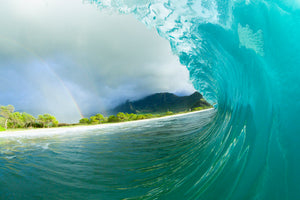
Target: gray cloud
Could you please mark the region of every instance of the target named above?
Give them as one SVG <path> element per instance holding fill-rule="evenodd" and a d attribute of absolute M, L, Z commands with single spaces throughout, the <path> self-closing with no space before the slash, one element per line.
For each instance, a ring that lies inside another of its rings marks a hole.
<path fill-rule="evenodd" d="M 1 91 L 0 104 L 13 103 L 21 109 L 30 108 L 34 113 L 49 112 L 55 114 L 64 121 L 71 121 L 79 118 L 74 99 L 84 113 L 105 110 L 127 99 L 137 99 L 150 93 L 167 91 L 178 93 L 190 93 L 194 90 L 188 79 L 188 72 L 179 62 L 176 56 L 172 55 L 168 42 L 160 37 L 154 30 L 150 30 L 131 16 L 119 15 L 101 12 L 91 5 L 84 5 L 80 0 L 74 1 L 47 0 L 41 1 L 30 0 L 26 1 L 19 0 L 2 3 L 0 10 L 0 74 L 7 74 L 10 78 L 1 78 Z"/>

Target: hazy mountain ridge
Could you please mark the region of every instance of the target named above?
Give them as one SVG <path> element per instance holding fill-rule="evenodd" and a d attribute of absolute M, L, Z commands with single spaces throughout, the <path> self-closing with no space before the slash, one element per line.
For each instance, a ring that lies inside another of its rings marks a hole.
<path fill-rule="evenodd" d="M 198 107 L 206 107 L 211 105 L 204 100 L 202 95 L 198 91 L 189 96 L 178 96 L 174 94 L 170 93 L 156 93 L 148 96 L 142 99 L 135 101 L 131 101 L 127 100 L 125 103 L 120 105 L 109 111 L 110 114 L 117 114 L 118 112 L 131 113 L 158 113 L 170 111 L 175 112 L 189 111 L 191 109 Z"/>

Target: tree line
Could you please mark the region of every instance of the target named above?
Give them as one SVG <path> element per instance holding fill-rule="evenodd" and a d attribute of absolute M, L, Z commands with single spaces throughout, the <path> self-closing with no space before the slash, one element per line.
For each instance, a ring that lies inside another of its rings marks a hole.
<path fill-rule="evenodd" d="M 21 112 L 15 112 L 15 108 L 11 104 L 6 106 L 0 106 L 0 131 L 4 131 L 8 129 L 23 128 L 45 128 L 58 127 L 59 123 L 57 119 L 53 116 L 49 114 L 38 115 L 37 118 L 25 112 L 19 113 Z M 88 118 L 83 118 L 79 120 L 79 124 L 87 125 L 91 125 L 107 123 L 111 123 L 131 121 L 146 119 L 161 117 L 176 114 L 170 111 L 164 113 L 154 114 L 150 113 L 142 114 L 127 113 L 119 112 L 118 114 L 109 116 L 110 117 L 105 117 L 101 114 L 97 114 Z M 194 108 L 189 111 L 195 111 L 205 109 L 210 107 L 200 107 Z M 61 127 L 63 125 L 68 126 L 71 124 L 60 124 Z"/>
<path fill-rule="evenodd" d="M 37 119 L 33 116 L 25 112 L 19 113 L 21 112 L 15 112 L 15 108 L 11 105 L 6 105 L 8 106 L 0 106 L 0 131 L 7 130 L 5 129 L 12 128 L 44 128 L 57 127 L 58 123 L 57 119 L 53 116 L 49 114 L 38 115 Z"/>
<path fill-rule="evenodd" d="M 138 120 L 147 119 L 165 116 L 174 114 L 173 112 L 169 111 L 164 113 L 158 114 L 150 114 L 152 113 L 142 114 L 126 113 L 120 112 L 116 115 L 112 115 L 108 117 L 105 117 L 101 114 L 97 114 L 88 118 L 83 118 L 78 122 L 81 124 L 98 124 L 109 123 L 122 122 Z"/>
<path fill-rule="evenodd" d="M 101 114 L 97 114 L 88 118 L 84 118 L 80 119 L 79 124 L 98 124 L 109 123 L 122 122 L 138 120 L 154 118 L 166 116 L 176 114 L 178 113 L 173 113 L 172 111 L 168 111 L 164 113 L 155 114 L 149 113 L 141 114 L 127 113 L 119 112 L 118 114 L 109 116 L 110 117 L 105 117 Z M 197 111 L 209 108 L 211 108 L 211 106 L 205 106 L 201 107 L 196 107 L 185 112 L 181 112 L 184 113 L 193 111 Z"/>

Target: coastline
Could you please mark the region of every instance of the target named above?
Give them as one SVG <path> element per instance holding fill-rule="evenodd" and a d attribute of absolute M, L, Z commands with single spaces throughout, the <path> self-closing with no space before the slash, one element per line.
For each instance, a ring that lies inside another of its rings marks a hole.
<path fill-rule="evenodd" d="M 173 115 L 154 118 L 137 120 L 131 121 L 122 122 L 110 123 L 91 125 L 81 125 L 66 127 L 46 128 L 29 129 L 25 130 L 12 130 L 0 132 L 0 138 L 9 137 L 14 137 L 18 136 L 20 137 L 33 136 L 54 135 L 59 135 L 63 132 L 74 132 L 82 130 L 92 130 L 101 129 L 114 126 L 119 126 L 125 124 L 139 123 L 142 122 L 153 121 L 163 119 L 173 118 L 183 116 L 199 113 L 211 110 L 214 110 L 214 108 L 209 108 L 207 109 L 203 109 L 203 110 L 184 113 L 176 114 Z"/>

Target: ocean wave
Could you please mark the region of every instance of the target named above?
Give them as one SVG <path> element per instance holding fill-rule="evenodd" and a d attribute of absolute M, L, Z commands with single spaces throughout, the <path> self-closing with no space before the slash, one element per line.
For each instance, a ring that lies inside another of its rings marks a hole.
<path fill-rule="evenodd" d="M 298 1 L 259 1 L 243 0 L 233 1 L 213 0 L 209 1 L 201 0 L 182 1 L 178 0 L 147 0 L 143 1 L 115 0 L 106 1 L 96 0 L 87 1 L 95 4 L 101 9 L 108 9 L 118 12 L 133 15 L 147 26 L 156 29 L 160 36 L 170 41 L 170 45 L 174 53 L 179 57 L 180 61 L 189 70 L 191 79 L 196 89 L 203 93 L 205 98 L 217 108 L 218 112 L 211 127 L 206 134 L 210 136 L 204 151 L 209 154 L 197 158 L 196 162 L 205 161 L 206 165 L 201 165 L 192 173 L 197 175 L 197 179 L 190 177 L 184 180 L 194 186 L 188 189 L 182 187 L 182 194 L 192 199 L 296 199 L 299 188 L 300 172 L 299 174 L 300 158 L 296 152 L 300 142 L 300 129 L 298 113 L 300 113 L 300 67 L 299 57 L 300 47 L 300 14 Z"/>

